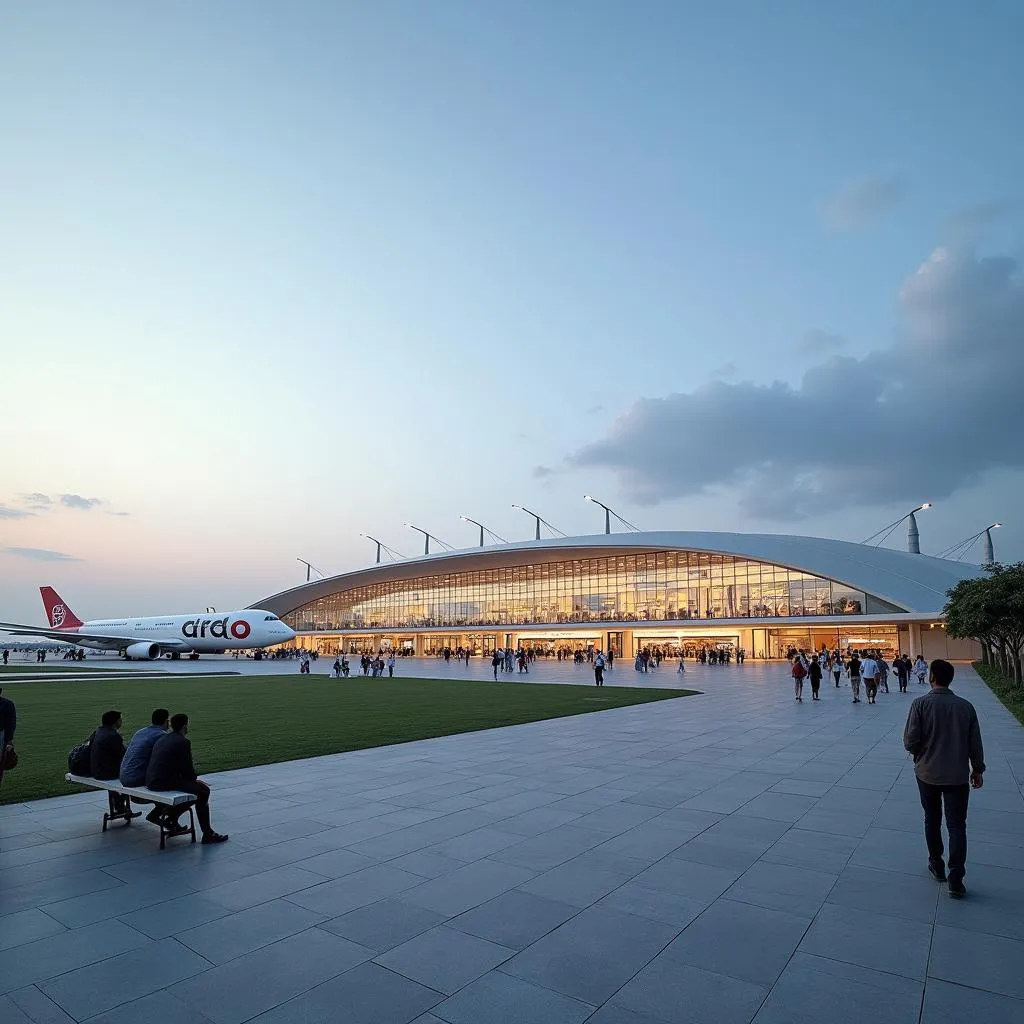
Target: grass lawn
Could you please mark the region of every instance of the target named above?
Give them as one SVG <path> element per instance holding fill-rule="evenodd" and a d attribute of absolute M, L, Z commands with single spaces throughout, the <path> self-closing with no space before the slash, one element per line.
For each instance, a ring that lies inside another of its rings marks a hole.
<path fill-rule="evenodd" d="M 200 774 L 566 716 L 690 695 L 696 691 L 680 690 L 410 679 L 395 680 L 302 678 L 294 675 L 193 679 L 179 675 L 150 680 L 137 679 L 5 684 L 3 693 L 17 704 L 19 767 L 4 776 L 0 804 L 63 794 L 73 790 L 64 780 L 68 752 L 92 733 L 104 711 L 115 707 L 123 713 L 126 743 L 136 729 L 150 723 L 151 710 L 160 706 L 189 714 L 195 763 Z"/>
<path fill-rule="evenodd" d="M 1016 686 L 1012 680 L 1008 679 L 1000 673 L 997 667 L 977 662 L 972 664 L 977 672 L 997 697 L 1010 711 L 1023 726 L 1024 724 L 1024 686 Z"/>

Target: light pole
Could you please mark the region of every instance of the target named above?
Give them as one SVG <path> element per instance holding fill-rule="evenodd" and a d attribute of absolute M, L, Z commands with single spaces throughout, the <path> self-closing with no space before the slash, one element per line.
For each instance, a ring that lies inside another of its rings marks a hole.
<path fill-rule="evenodd" d="M 381 555 L 382 549 L 388 553 L 393 560 L 402 559 L 405 557 L 376 538 L 364 533 L 360 533 L 360 536 L 373 542 L 376 546 L 376 562 L 378 565 L 381 561 Z"/>
<path fill-rule="evenodd" d="M 987 566 L 995 564 L 994 549 L 991 529 L 1002 527 L 1001 523 L 996 522 L 992 524 L 983 531 L 985 538 L 983 552 L 983 564 Z"/>
<path fill-rule="evenodd" d="M 427 531 L 410 523 L 405 523 L 404 525 L 423 535 L 425 540 L 424 553 L 426 555 L 430 553 L 429 548 L 431 538 L 446 549 L 451 550 L 451 546 L 441 540 Z"/>
<path fill-rule="evenodd" d="M 298 561 L 306 567 L 306 582 L 309 582 L 311 578 L 311 571 L 316 571 L 321 578 L 326 578 L 326 574 L 307 561 L 301 558 L 297 558 Z"/>
<path fill-rule="evenodd" d="M 564 537 L 566 536 L 563 532 L 554 527 L 538 514 L 521 505 L 513 503 L 512 507 L 523 511 L 530 516 L 534 518 L 536 526 L 535 533 L 535 540 L 541 540 L 541 524 L 546 525 L 552 532 Z"/>
<path fill-rule="evenodd" d="M 867 544 L 879 537 L 875 546 L 880 546 L 897 527 L 905 521 L 909 520 L 907 542 L 907 549 L 909 553 L 920 554 L 919 533 L 916 520 L 916 513 L 933 507 L 929 501 L 916 507 L 900 518 L 864 540 L 862 544 Z"/>
<path fill-rule="evenodd" d="M 958 561 L 965 557 L 972 544 L 980 538 L 984 537 L 982 565 L 993 565 L 995 561 L 993 543 L 991 531 L 1003 525 L 996 521 L 985 528 L 953 545 L 941 552 L 938 557 L 948 558 L 952 559 L 956 556 L 955 560 Z"/>
<path fill-rule="evenodd" d="M 494 538 L 500 543 L 508 543 L 502 538 L 481 523 L 464 515 L 460 515 L 460 519 L 478 527 L 479 529 L 479 546 L 484 547 L 484 536 L 485 532 L 489 535 Z"/>
<path fill-rule="evenodd" d="M 605 535 L 610 534 L 610 518 L 613 516 L 627 527 L 635 532 L 640 532 L 639 529 L 627 521 L 612 509 L 589 494 L 584 495 L 585 500 L 594 503 L 603 509 L 605 513 Z"/>

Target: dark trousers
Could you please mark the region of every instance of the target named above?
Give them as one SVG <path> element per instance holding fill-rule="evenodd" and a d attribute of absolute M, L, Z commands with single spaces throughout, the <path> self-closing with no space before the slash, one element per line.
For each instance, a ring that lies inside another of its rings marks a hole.
<path fill-rule="evenodd" d="M 597 686 L 603 685 L 603 681 L 604 667 L 596 666 L 594 672 L 595 670 L 595 682 Z"/>
<path fill-rule="evenodd" d="M 944 851 L 941 828 L 944 811 L 949 840 L 948 878 L 952 884 L 963 882 L 967 853 L 966 823 L 970 789 L 968 784 L 942 786 L 930 784 L 917 779 L 920 797 L 925 816 L 925 835 L 930 863 L 937 867 L 942 867 Z"/>
<path fill-rule="evenodd" d="M 204 835 L 212 831 L 209 808 L 210 788 L 206 783 L 200 780 L 190 781 L 184 781 L 170 788 L 176 790 L 191 793 L 197 797 L 194 807 L 201 831 Z M 169 817 L 175 817 L 185 812 L 185 806 L 169 808 Z"/>

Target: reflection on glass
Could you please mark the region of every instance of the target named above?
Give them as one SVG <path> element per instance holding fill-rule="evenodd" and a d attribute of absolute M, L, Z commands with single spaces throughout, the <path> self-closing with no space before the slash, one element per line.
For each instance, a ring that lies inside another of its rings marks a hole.
<path fill-rule="evenodd" d="M 352 588 L 311 602 L 282 617 L 296 630 L 308 631 L 610 622 L 670 621 L 861 614 L 866 605 L 865 594 L 838 583 L 783 567 L 736 558 L 692 552 L 654 552 L 589 559 L 566 560 L 525 566 L 435 575 Z"/>

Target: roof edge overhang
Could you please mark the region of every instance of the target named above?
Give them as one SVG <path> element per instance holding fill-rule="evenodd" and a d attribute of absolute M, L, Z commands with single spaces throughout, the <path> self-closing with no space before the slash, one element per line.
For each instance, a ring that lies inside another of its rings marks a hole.
<path fill-rule="evenodd" d="M 838 582 L 869 594 L 906 611 L 919 611 L 933 616 L 944 606 L 946 591 L 960 579 L 980 575 L 980 567 L 952 561 L 844 541 L 779 534 L 752 534 L 670 531 L 657 531 L 536 540 L 425 555 L 390 563 L 383 563 L 303 584 L 256 601 L 254 605 L 282 616 L 317 599 L 356 587 L 463 571 L 474 571 L 650 551 L 683 550 L 748 559 L 781 566 Z"/>

